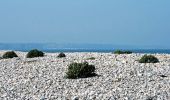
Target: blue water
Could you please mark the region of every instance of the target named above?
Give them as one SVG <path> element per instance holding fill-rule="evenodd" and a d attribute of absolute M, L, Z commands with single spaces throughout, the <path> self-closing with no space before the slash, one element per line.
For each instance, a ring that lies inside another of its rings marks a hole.
<path fill-rule="evenodd" d="M 53 52 L 51 53 L 58 52 L 104 52 L 102 53 L 114 52 L 114 50 L 121 49 L 125 50 L 129 50 L 135 53 L 163 53 L 170 54 L 170 49 L 135 49 L 138 48 L 154 48 L 156 47 L 148 46 L 144 47 L 136 46 L 120 45 L 103 44 L 64 44 L 48 43 L 0 43 L 0 50 L 11 50 L 24 51 L 28 52 L 30 50 L 34 48 L 36 48 L 45 52 Z M 158 47 L 161 48 L 163 47 Z"/>
<path fill-rule="evenodd" d="M 112 49 L 45 49 L 41 51 L 46 52 L 53 53 L 58 52 L 94 52 L 107 53 L 114 52 L 114 50 Z M 148 53 L 155 54 L 153 53 L 166 54 L 170 54 L 170 49 L 133 49 L 129 51 L 132 51 L 134 53 Z M 20 51 L 28 52 L 30 50 L 17 50 Z"/>

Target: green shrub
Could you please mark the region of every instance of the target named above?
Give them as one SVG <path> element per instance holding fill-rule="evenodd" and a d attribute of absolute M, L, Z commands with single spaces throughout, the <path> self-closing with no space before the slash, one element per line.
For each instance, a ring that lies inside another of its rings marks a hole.
<path fill-rule="evenodd" d="M 132 54 L 132 52 L 130 51 L 125 51 L 117 50 L 113 52 L 115 53 L 113 54 Z"/>
<path fill-rule="evenodd" d="M 63 53 L 61 53 L 57 56 L 60 58 L 66 57 L 67 56 Z"/>
<path fill-rule="evenodd" d="M 132 51 L 124 51 L 125 54 L 132 54 Z"/>
<path fill-rule="evenodd" d="M 66 73 L 66 77 L 70 79 L 85 78 L 90 77 L 95 75 L 95 66 L 94 65 L 90 65 L 86 62 L 82 63 L 73 63 L 69 65 L 68 70 Z"/>
<path fill-rule="evenodd" d="M 44 55 L 44 53 L 43 52 L 36 49 L 32 49 L 34 50 L 29 51 L 26 57 L 29 58 L 39 57 L 43 57 Z"/>
<path fill-rule="evenodd" d="M 18 57 L 16 53 L 13 51 L 9 51 L 5 53 L 4 53 L 2 57 L 2 58 L 6 59 L 11 58 Z"/>
<path fill-rule="evenodd" d="M 139 63 L 156 63 L 160 61 L 154 56 L 150 55 L 144 55 L 139 61 Z"/>
<path fill-rule="evenodd" d="M 95 60 L 95 57 L 89 57 L 91 58 L 87 58 L 87 60 Z"/>

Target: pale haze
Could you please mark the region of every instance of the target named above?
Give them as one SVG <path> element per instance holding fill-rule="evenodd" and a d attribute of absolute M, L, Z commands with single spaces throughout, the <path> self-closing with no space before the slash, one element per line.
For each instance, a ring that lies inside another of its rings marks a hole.
<path fill-rule="evenodd" d="M 62 43 L 78 43 L 101 44 L 129 45 L 134 45 L 143 46 L 152 45 L 157 46 L 157 48 L 163 47 L 164 48 L 170 48 L 170 38 L 170 0 L 0 0 L 0 43 Z"/>

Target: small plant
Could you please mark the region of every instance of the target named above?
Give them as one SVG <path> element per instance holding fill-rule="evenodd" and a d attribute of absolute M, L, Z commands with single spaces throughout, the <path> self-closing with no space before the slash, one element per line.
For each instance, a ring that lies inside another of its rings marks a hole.
<path fill-rule="evenodd" d="M 132 52 L 130 51 L 125 51 L 117 50 L 113 52 L 115 53 L 113 54 L 132 54 Z"/>
<path fill-rule="evenodd" d="M 34 50 L 29 51 L 26 57 L 29 58 L 39 57 L 43 57 L 44 55 L 44 53 L 43 52 L 36 49 L 32 49 Z"/>
<path fill-rule="evenodd" d="M 82 63 L 73 63 L 68 66 L 68 71 L 66 73 L 66 78 L 73 79 L 81 78 L 85 78 L 90 77 L 95 75 L 95 66 L 94 65 L 90 65 L 86 62 Z"/>
<path fill-rule="evenodd" d="M 157 100 L 157 96 L 152 96 L 154 97 L 147 97 L 146 100 Z"/>
<path fill-rule="evenodd" d="M 91 58 L 87 58 L 87 60 L 95 60 L 95 57 L 89 57 Z"/>
<path fill-rule="evenodd" d="M 144 55 L 139 61 L 139 63 L 156 63 L 160 61 L 154 56 L 150 55 Z"/>
<path fill-rule="evenodd" d="M 132 54 L 132 51 L 124 51 L 125 54 Z"/>
<path fill-rule="evenodd" d="M 9 51 L 5 53 L 4 53 L 2 57 L 2 58 L 6 59 L 11 58 L 18 57 L 16 53 L 13 51 Z"/>
<path fill-rule="evenodd" d="M 60 58 L 66 57 L 67 56 L 63 53 L 61 53 L 57 56 Z"/>
<path fill-rule="evenodd" d="M 153 100 L 153 97 L 149 97 L 145 100 Z"/>

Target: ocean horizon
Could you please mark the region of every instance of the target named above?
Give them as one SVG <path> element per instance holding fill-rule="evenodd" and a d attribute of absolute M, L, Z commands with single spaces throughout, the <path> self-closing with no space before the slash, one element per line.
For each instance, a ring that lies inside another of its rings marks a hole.
<path fill-rule="evenodd" d="M 73 49 L 74 48 L 70 49 L 38 49 L 44 52 L 51 53 L 66 52 L 64 53 L 71 52 L 71 53 L 78 52 L 92 52 L 107 53 L 111 53 L 115 51 L 115 50 L 119 50 L 117 49 L 75 49 L 77 48 Z M 154 54 L 158 53 L 159 54 L 170 54 L 170 49 L 119 49 L 122 50 L 128 50 L 133 52 L 134 53 L 145 53 Z M 27 50 L 29 49 L 26 50 L 20 49 L 0 49 L 1 50 L 11 50 L 16 51 L 27 52 L 31 50 L 32 49 Z"/>
<path fill-rule="evenodd" d="M 0 50 L 10 50 L 19 51 L 28 52 L 29 50 L 36 49 L 42 50 L 44 52 L 54 53 L 57 52 L 96 52 L 107 53 L 114 52 L 116 50 L 128 50 L 133 52 L 134 53 L 159 53 L 164 54 L 162 53 L 170 54 L 170 49 L 165 49 L 162 47 L 158 47 L 163 49 L 158 49 L 153 46 L 137 46 L 121 45 L 103 44 L 65 44 L 47 43 L 0 43 Z"/>
<path fill-rule="evenodd" d="M 115 50 L 111 49 L 52 49 L 54 50 L 50 49 L 52 50 L 48 49 L 50 50 L 42 50 L 42 51 L 50 53 L 61 52 L 93 52 L 106 53 L 110 53 L 115 51 L 116 49 Z M 136 51 L 134 48 L 133 50 L 129 50 L 131 51 L 134 53 L 148 53 L 155 54 L 153 53 L 166 54 L 170 54 L 170 50 L 162 49 L 164 50 L 158 49 L 142 49 L 144 50 L 140 49 L 136 49 Z M 27 52 L 30 50 L 20 50 L 18 51 L 23 51 Z M 126 49 L 120 49 L 122 50 L 126 50 Z M 130 49 L 127 49 L 128 50 Z"/>

